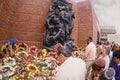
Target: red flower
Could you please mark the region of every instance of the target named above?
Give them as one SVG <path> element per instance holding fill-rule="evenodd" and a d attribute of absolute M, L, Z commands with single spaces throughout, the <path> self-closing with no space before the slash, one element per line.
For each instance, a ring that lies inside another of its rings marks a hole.
<path fill-rule="evenodd" d="M 54 47 L 54 52 L 57 52 L 58 47 L 63 47 L 63 45 L 59 43 L 57 43 Z"/>

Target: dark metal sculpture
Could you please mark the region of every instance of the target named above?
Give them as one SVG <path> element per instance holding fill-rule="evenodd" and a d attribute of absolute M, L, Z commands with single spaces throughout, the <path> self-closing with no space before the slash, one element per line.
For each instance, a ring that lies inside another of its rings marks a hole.
<path fill-rule="evenodd" d="M 43 47 L 44 48 L 48 50 L 53 50 L 54 45 L 58 43 L 61 43 L 63 45 L 69 43 L 71 44 L 69 45 L 74 44 L 72 37 L 71 39 L 71 34 L 73 27 L 73 19 L 75 18 L 74 15 L 72 8 L 72 4 L 67 2 L 66 0 L 52 0 L 52 3 L 49 10 L 49 14 L 46 21 L 46 35 L 44 40 Z"/>

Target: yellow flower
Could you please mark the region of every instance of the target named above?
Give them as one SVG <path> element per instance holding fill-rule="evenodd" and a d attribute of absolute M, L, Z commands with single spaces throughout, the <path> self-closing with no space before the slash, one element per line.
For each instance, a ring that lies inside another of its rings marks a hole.
<path fill-rule="evenodd" d="M 16 54 L 17 55 L 19 59 L 27 59 L 28 57 L 28 53 L 25 51 L 21 51 Z"/>
<path fill-rule="evenodd" d="M 43 60 L 44 60 L 46 56 L 47 53 L 46 49 L 42 49 L 41 54 L 43 55 L 39 58 Z"/>
<path fill-rule="evenodd" d="M 34 77 L 35 75 L 35 73 L 33 72 L 29 72 L 28 76 L 30 77 Z"/>
<path fill-rule="evenodd" d="M 25 54 L 28 58 L 28 53 L 24 51 L 21 51 L 17 53 L 18 55 L 23 54 Z"/>
<path fill-rule="evenodd" d="M 12 79 L 15 80 L 19 80 L 19 78 L 20 77 L 16 76 Z"/>
<path fill-rule="evenodd" d="M 53 76 L 55 73 L 55 71 L 53 69 L 52 72 Z"/>
<path fill-rule="evenodd" d="M 23 78 L 26 76 L 23 74 L 21 74 L 20 77 Z"/>
<path fill-rule="evenodd" d="M 4 44 L 1 48 L 1 50 L 2 52 L 4 48 L 6 48 Z"/>
<path fill-rule="evenodd" d="M 46 49 L 42 49 L 42 54 L 47 54 L 47 53 Z"/>
<path fill-rule="evenodd" d="M 40 73 L 40 72 L 37 66 L 33 64 L 28 64 L 26 67 L 26 69 L 28 72 L 33 71 L 38 74 Z"/>

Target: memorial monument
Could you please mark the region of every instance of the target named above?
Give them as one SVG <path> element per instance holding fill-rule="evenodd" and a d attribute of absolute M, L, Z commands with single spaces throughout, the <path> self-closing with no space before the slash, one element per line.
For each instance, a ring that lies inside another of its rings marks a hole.
<path fill-rule="evenodd" d="M 44 48 L 50 51 L 53 50 L 54 45 L 58 43 L 60 43 L 65 46 L 70 47 L 68 48 L 72 51 L 75 50 L 75 46 L 74 41 L 71 37 L 71 35 L 73 27 L 73 19 L 75 18 L 72 8 L 72 4 L 68 2 L 65 0 L 52 0 L 52 3 L 49 9 L 49 13 L 47 18 L 46 21 L 46 34 L 43 44 L 43 48 Z"/>

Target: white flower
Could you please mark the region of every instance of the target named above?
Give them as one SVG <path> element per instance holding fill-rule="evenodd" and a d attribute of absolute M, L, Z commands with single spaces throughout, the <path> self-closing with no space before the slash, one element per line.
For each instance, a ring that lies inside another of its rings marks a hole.
<path fill-rule="evenodd" d="M 16 65 L 16 62 L 14 58 L 8 57 L 6 59 L 5 57 L 3 61 L 5 65 L 14 66 Z"/>
<path fill-rule="evenodd" d="M 15 74 L 15 69 L 12 67 L 8 65 L 4 65 L 2 68 L 3 76 L 5 77 L 9 77 Z"/>

